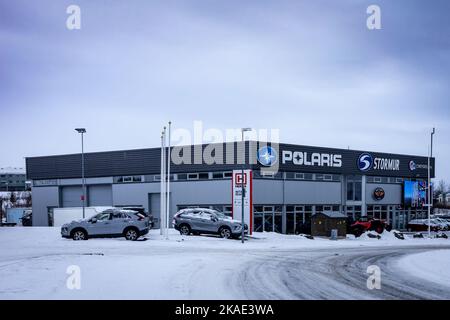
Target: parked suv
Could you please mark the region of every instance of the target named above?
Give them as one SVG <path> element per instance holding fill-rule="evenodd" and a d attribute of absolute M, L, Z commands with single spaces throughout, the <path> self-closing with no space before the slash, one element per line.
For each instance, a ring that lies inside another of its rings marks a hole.
<path fill-rule="evenodd" d="M 173 221 L 173 227 L 183 235 L 190 235 L 191 233 L 196 235 L 201 234 L 217 234 L 224 238 L 240 238 L 242 231 L 242 225 L 241 221 L 235 220 L 218 211 L 204 208 L 192 208 L 188 209 L 179 210 L 174 216 Z M 244 226 L 244 230 L 247 234 L 248 227 L 245 223 Z"/>
<path fill-rule="evenodd" d="M 149 227 L 151 230 L 154 226 L 154 219 L 152 214 L 147 212 L 143 207 L 122 207 L 119 209 L 125 210 L 129 210 L 134 211 L 136 215 L 138 215 L 140 214 L 149 220 Z"/>
<path fill-rule="evenodd" d="M 74 240 L 86 240 L 91 237 L 118 237 L 123 236 L 128 240 L 135 240 L 149 232 L 149 220 L 136 215 L 135 211 L 112 209 L 108 209 L 88 219 L 84 219 L 65 224 L 61 228 L 61 235 L 65 238 L 71 238 Z"/>

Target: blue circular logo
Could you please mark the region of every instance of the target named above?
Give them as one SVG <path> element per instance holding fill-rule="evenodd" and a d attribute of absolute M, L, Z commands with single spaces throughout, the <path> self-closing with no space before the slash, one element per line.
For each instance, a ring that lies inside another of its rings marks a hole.
<path fill-rule="evenodd" d="M 258 162 L 264 166 L 270 166 L 274 165 L 277 161 L 278 155 L 277 157 L 277 152 L 274 148 L 269 146 L 265 146 L 265 147 L 260 148 L 257 153 L 257 156 Z"/>
<path fill-rule="evenodd" d="M 358 159 L 358 167 L 360 171 L 367 171 L 371 169 L 373 165 L 373 156 L 368 153 L 364 153 L 360 155 Z"/>

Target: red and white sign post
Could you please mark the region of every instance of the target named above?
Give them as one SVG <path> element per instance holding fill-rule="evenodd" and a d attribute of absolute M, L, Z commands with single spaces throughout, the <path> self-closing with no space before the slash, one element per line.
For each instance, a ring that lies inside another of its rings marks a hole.
<path fill-rule="evenodd" d="M 244 221 L 249 227 L 249 234 L 252 234 L 253 224 L 253 213 L 252 190 L 252 170 L 244 170 L 244 174 L 242 177 L 242 170 L 233 170 L 232 181 L 232 218 L 238 220 L 242 220 L 242 184 L 246 190 L 244 200 Z"/>

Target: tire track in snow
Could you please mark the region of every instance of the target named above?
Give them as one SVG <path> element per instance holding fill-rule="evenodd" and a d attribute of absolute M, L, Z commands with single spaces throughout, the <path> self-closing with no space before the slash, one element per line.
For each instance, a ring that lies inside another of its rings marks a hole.
<path fill-rule="evenodd" d="M 408 275 L 396 267 L 395 263 L 401 256 L 444 247 L 422 246 L 413 247 L 377 247 L 306 250 L 268 252 L 256 255 L 252 261 L 244 264 L 233 281 L 236 292 L 243 292 L 248 299 L 389 299 L 450 299 L 450 288 Z M 369 290 L 366 286 L 366 282 L 369 276 L 366 272 L 368 265 L 378 265 L 381 270 L 381 290 Z"/>

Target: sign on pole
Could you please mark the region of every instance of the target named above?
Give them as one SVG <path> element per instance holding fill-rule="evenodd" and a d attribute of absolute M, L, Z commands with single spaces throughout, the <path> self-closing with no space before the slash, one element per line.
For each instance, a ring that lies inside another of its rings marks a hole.
<path fill-rule="evenodd" d="M 249 229 L 249 234 L 252 234 L 253 224 L 253 218 L 252 179 L 252 170 L 244 170 L 244 174 L 242 177 L 242 170 L 233 170 L 232 181 L 232 218 L 238 220 L 242 220 L 242 184 L 246 190 L 244 200 L 244 222 L 248 225 Z"/>

